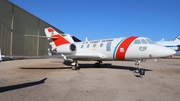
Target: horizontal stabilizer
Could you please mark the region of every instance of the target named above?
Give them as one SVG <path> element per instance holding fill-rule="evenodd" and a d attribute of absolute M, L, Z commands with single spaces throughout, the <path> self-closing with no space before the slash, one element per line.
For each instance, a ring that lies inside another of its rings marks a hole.
<path fill-rule="evenodd" d="M 50 37 L 44 36 L 32 35 L 23 35 L 29 37 L 30 37 L 43 38 L 49 38 L 54 39 L 58 39 L 58 37 Z"/>

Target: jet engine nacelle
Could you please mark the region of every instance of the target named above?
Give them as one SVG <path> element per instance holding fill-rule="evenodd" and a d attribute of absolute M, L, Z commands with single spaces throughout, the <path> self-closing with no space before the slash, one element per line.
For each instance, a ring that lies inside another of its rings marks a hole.
<path fill-rule="evenodd" d="M 76 45 L 74 44 L 64 44 L 59 46 L 58 46 L 56 51 L 59 53 L 66 54 L 72 54 L 76 52 Z"/>

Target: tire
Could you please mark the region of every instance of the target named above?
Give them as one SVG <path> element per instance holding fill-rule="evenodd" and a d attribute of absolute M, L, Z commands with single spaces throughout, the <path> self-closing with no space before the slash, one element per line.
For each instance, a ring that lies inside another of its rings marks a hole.
<path fill-rule="evenodd" d="M 77 66 L 73 65 L 72 66 L 72 70 L 77 70 Z"/>
<path fill-rule="evenodd" d="M 72 70 L 80 70 L 80 67 L 76 65 L 72 65 Z"/>

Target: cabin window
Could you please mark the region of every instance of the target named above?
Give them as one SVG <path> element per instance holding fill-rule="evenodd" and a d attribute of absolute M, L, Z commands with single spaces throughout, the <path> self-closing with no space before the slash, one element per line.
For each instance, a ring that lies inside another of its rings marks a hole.
<path fill-rule="evenodd" d="M 101 43 L 100 46 L 101 48 L 103 45 L 103 43 Z"/>
<path fill-rule="evenodd" d="M 85 45 L 81 45 L 81 48 L 85 47 L 83 46 Z"/>
<path fill-rule="evenodd" d="M 90 45 L 88 43 L 87 47 L 88 49 Z"/>
<path fill-rule="evenodd" d="M 141 39 L 142 44 L 149 44 L 143 39 Z"/>
<path fill-rule="evenodd" d="M 97 47 L 97 43 L 95 43 L 92 45 L 92 49 L 95 50 Z"/>
<path fill-rule="evenodd" d="M 106 49 L 106 51 L 110 51 L 111 49 L 111 42 L 107 42 Z"/>
<path fill-rule="evenodd" d="M 96 46 L 96 44 L 93 44 L 93 48 L 97 47 Z"/>
<path fill-rule="evenodd" d="M 136 40 L 135 39 L 134 44 L 141 44 L 141 41 L 140 40 Z"/>

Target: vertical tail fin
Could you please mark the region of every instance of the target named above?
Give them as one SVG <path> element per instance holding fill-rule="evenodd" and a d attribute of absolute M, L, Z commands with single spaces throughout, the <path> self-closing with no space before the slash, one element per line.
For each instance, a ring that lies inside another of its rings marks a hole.
<path fill-rule="evenodd" d="M 51 37 L 51 38 L 53 42 L 50 43 L 51 47 L 52 45 L 52 50 L 56 48 L 58 46 L 64 44 L 66 44 L 71 43 L 60 34 L 53 29 L 54 28 L 48 27 L 50 28 L 45 28 L 45 33 L 47 37 L 50 37 Z M 47 39 L 49 40 L 50 38 Z"/>
<path fill-rule="evenodd" d="M 180 35 L 179 35 L 172 41 L 180 42 Z"/>

